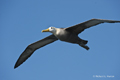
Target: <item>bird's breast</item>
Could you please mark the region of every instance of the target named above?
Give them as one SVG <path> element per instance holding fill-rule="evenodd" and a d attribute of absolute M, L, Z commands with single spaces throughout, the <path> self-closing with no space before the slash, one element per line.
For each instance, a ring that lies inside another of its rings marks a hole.
<path fill-rule="evenodd" d="M 59 39 L 59 40 L 72 43 L 77 43 L 79 39 L 78 36 L 66 31 L 67 32 L 63 31 L 65 32 L 61 32 L 55 36 Z"/>
<path fill-rule="evenodd" d="M 64 41 L 65 41 L 69 38 L 70 34 L 69 32 L 62 30 L 58 30 L 55 35 L 59 40 Z"/>

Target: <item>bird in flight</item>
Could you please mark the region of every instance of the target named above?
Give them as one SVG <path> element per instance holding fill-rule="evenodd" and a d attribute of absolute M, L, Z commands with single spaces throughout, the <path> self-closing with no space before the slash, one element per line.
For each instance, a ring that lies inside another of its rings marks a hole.
<path fill-rule="evenodd" d="M 89 47 L 86 45 L 88 41 L 86 40 L 84 40 L 78 37 L 78 34 L 85 30 L 86 29 L 99 24 L 104 23 L 120 23 L 120 21 L 113 20 L 97 19 L 93 19 L 86 21 L 76 25 L 69 27 L 65 28 L 61 28 L 49 27 L 48 29 L 44 30 L 41 31 L 44 32 L 50 32 L 53 34 L 45 38 L 31 44 L 27 46 L 27 47 L 20 56 L 15 65 L 14 68 L 17 68 L 19 66 L 25 61 L 32 55 L 34 51 L 42 47 L 55 41 L 59 40 L 71 43 L 77 44 L 87 50 L 89 50 Z"/>

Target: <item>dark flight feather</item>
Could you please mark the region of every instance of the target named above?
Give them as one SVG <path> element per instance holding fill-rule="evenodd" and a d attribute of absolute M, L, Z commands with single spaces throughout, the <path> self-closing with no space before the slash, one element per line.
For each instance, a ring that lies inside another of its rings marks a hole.
<path fill-rule="evenodd" d="M 98 19 L 92 19 L 90 20 L 89 20 L 79 24 L 66 28 L 66 30 L 71 32 L 77 34 L 77 35 L 86 29 L 99 24 L 104 23 L 115 23 L 119 22 L 120 24 L 120 21 L 112 20 Z"/>
<path fill-rule="evenodd" d="M 55 41 L 58 40 L 54 35 L 51 35 L 43 39 L 29 45 L 20 56 L 15 65 L 14 68 L 18 67 L 20 65 L 30 57 L 36 49 L 40 48 Z"/>

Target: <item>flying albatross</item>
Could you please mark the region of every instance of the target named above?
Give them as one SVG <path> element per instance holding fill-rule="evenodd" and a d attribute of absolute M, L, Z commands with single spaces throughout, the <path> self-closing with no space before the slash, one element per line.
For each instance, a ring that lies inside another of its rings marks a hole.
<path fill-rule="evenodd" d="M 99 24 L 102 23 L 115 23 L 119 22 L 120 24 L 120 21 L 111 20 L 99 19 L 93 19 L 89 20 L 79 24 L 66 28 L 61 28 L 49 27 L 48 29 L 44 30 L 41 31 L 44 32 L 50 32 L 53 34 L 43 39 L 29 45 L 27 47 L 22 54 L 21 54 L 14 67 L 15 68 L 22 64 L 23 62 L 31 56 L 34 51 L 42 47 L 55 41 L 59 40 L 71 43 L 77 44 L 86 49 L 87 50 L 90 48 L 86 45 L 88 41 L 86 40 L 84 40 L 78 37 L 78 34 L 85 30 L 86 29 Z"/>

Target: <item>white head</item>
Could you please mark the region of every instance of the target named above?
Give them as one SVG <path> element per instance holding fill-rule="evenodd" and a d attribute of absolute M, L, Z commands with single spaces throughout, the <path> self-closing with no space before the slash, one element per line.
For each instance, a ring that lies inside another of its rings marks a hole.
<path fill-rule="evenodd" d="M 48 32 L 55 33 L 56 32 L 56 28 L 54 27 L 50 27 L 47 29 L 41 31 L 44 32 Z"/>

